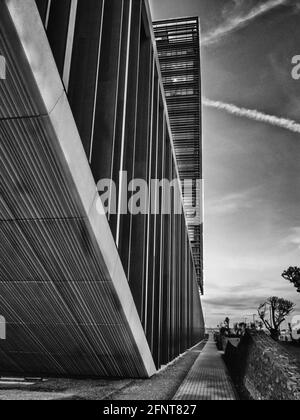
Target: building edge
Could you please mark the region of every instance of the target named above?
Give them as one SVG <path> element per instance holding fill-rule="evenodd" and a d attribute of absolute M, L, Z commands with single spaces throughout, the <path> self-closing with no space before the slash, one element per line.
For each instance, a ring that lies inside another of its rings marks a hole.
<path fill-rule="evenodd" d="M 97 210 L 102 204 L 98 197 L 97 188 L 87 161 L 77 127 L 54 60 L 40 17 L 39 13 L 34 0 L 2 0 L 7 7 L 19 39 L 31 68 L 37 88 L 45 106 L 45 112 L 44 117 L 48 117 L 56 135 L 56 147 L 60 152 L 61 162 L 69 176 L 70 188 L 75 189 L 78 201 L 84 212 L 89 223 L 93 240 L 97 245 L 109 276 L 113 284 L 123 312 L 134 341 L 142 360 L 145 370 L 145 377 L 151 377 L 157 371 L 130 289 L 105 213 L 101 216 Z"/>

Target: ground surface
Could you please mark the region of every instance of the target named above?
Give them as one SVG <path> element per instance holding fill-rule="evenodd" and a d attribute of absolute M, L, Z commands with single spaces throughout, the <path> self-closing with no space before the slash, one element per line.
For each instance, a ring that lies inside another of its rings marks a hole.
<path fill-rule="evenodd" d="M 156 401 L 173 399 L 176 393 L 205 346 L 205 341 L 195 348 L 190 350 L 172 364 L 149 380 L 86 380 L 64 379 L 49 379 L 44 382 L 40 381 L 33 384 L 25 383 L 23 385 L 17 384 L 0 383 L 0 400 L 158 400 Z"/>
<path fill-rule="evenodd" d="M 297 361 L 298 366 L 300 367 L 300 344 L 292 343 L 280 343 L 285 349 L 288 353 L 292 355 Z"/>
<path fill-rule="evenodd" d="M 174 399 L 177 400 L 202 400 L 237 400 L 238 397 L 226 367 L 222 357 L 222 353 L 218 351 L 212 334 L 204 349 L 201 353 L 181 386 L 177 392 Z"/>

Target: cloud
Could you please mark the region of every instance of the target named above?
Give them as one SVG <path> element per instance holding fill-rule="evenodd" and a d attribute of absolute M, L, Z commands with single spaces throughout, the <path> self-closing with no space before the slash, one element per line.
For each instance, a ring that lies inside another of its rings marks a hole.
<path fill-rule="evenodd" d="M 202 40 L 202 45 L 207 46 L 215 43 L 221 40 L 225 36 L 248 25 L 252 21 L 258 17 L 266 13 L 279 6 L 287 4 L 288 0 L 269 0 L 269 1 L 253 8 L 248 14 L 240 16 L 236 16 L 226 21 L 223 25 L 216 29 L 206 34 Z"/>
<path fill-rule="evenodd" d="M 282 243 L 286 246 L 293 245 L 300 249 L 300 227 L 295 227 L 291 229 L 291 233 L 287 237 L 283 239 Z"/>
<path fill-rule="evenodd" d="M 212 307 L 216 310 L 219 308 L 224 311 L 226 309 L 228 314 L 237 311 L 241 311 L 241 315 L 243 315 L 243 311 L 249 311 L 254 310 L 258 308 L 259 304 L 265 300 L 265 296 L 261 294 L 257 296 L 242 295 L 234 293 L 231 295 L 225 295 L 214 298 L 203 298 L 205 305 Z"/>
<path fill-rule="evenodd" d="M 266 270 L 280 270 L 283 268 L 282 263 L 277 256 L 260 255 L 262 256 L 247 256 L 243 257 L 239 256 L 239 258 L 227 258 L 227 267 L 231 270 L 240 271 L 244 270 L 245 271 L 253 271 L 257 273 L 266 272 Z"/>
<path fill-rule="evenodd" d="M 236 116 L 246 118 L 267 124 L 285 129 L 296 133 L 300 133 L 300 124 L 293 120 L 270 115 L 261 112 L 257 110 L 242 108 L 235 105 L 218 101 L 213 101 L 204 97 L 203 101 L 203 105 L 209 108 L 212 108 L 220 110 Z"/>
<path fill-rule="evenodd" d="M 233 193 L 207 201 L 206 206 L 206 214 L 213 215 L 220 215 L 233 214 L 242 210 L 250 209 L 258 205 L 258 200 L 257 195 L 260 189 L 259 187 L 257 188 L 252 188 L 248 190 L 236 193 Z"/>

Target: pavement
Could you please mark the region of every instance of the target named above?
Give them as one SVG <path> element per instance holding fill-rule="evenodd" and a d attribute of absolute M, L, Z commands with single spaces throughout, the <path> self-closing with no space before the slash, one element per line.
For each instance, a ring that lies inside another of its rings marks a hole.
<path fill-rule="evenodd" d="M 156 401 L 179 400 L 234 400 L 238 399 L 222 358 L 222 354 L 218 350 L 211 336 L 208 342 L 204 341 L 188 351 L 148 380 L 119 380 L 97 379 L 93 380 L 83 379 L 56 379 L 46 378 L 34 381 L 0 381 L 0 400 L 97 400 L 116 401 L 127 400 L 134 401 L 145 400 Z"/>
<path fill-rule="evenodd" d="M 134 379 L 122 379 L 118 380 L 104 379 L 63 379 L 47 378 L 35 381 L 33 380 L 21 382 L 13 381 L 0 381 L 0 400 L 97 400 L 114 401 L 125 400 L 138 401 L 142 400 L 159 401 L 172 400 L 175 394 L 206 344 L 204 340 L 195 347 L 189 350 L 167 366 L 161 370 L 150 379 L 146 380 Z"/>
<path fill-rule="evenodd" d="M 210 336 L 209 340 L 185 379 L 175 395 L 174 400 L 195 400 L 237 400 L 238 398 L 227 369 L 222 357 L 222 353 L 218 351 L 212 336 Z"/>

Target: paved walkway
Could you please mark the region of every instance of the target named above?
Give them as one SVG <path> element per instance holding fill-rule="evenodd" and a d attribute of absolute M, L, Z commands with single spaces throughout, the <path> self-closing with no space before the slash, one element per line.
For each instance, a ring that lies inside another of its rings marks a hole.
<path fill-rule="evenodd" d="M 148 400 L 159 401 L 172 399 L 177 390 L 174 400 L 237 400 L 236 396 L 221 355 L 217 350 L 212 337 L 207 344 L 203 342 L 189 351 L 149 380 L 114 380 L 102 379 L 96 380 L 56 379 L 49 379 L 45 381 L 38 381 L 33 384 L 26 382 L 22 383 L 6 382 L 0 383 L 0 400 L 123 400 Z"/>
<path fill-rule="evenodd" d="M 211 335 L 208 342 L 176 394 L 173 400 L 236 400 L 238 399 L 221 354 L 217 349 L 212 336 Z"/>

